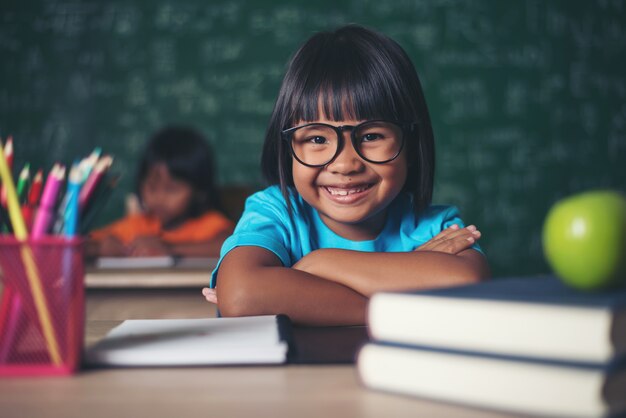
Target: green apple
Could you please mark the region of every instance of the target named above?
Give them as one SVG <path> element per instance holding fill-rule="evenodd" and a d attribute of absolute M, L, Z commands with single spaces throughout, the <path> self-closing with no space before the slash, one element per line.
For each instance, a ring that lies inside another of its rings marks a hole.
<path fill-rule="evenodd" d="M 543 248 L 546 259 L 556 274 L 566 283 L 578 289 L 587 290 L 601 289 L 625 283 L 626 272 L 626 199 L 619 193 L 607 190 L 600 190 L 577 194 L 559 201 L 550 209 L 543 227 Z"/>

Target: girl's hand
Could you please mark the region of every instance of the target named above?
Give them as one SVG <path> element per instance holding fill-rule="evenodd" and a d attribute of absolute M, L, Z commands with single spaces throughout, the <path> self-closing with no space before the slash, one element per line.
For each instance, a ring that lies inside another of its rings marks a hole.
<path fill-rule="evenodd" d="M 217 298 L 216 289 L 212 289 L 206 287 L 202 289 L 202 293 L 206 300 L 210 303 L 217 304 L 218 302 Z"/>
<path fill-rule="evenodd" d="M 98 242 L 97 256 L 108 257 L 128 256 L 129 250 L 119 239 L 114 236 L 108 236 Z"/>
<path fill-rule="evenodd" d="M 474 225 L 462 228 L 455 224 L 441 232 L 426 243 L 415 249 L 415 251 L 437 251 L 455 255 L 471 247 L 481 236 L 481 234 Z"/>
<path fill-rule="evenodd" d="M 135 239 L 129 246 L 129 255 L 137 257 L 144 256 L 161 256 L 170 254 L 169 246 L 159 238 L 154 236 L 142 236 Z"/>

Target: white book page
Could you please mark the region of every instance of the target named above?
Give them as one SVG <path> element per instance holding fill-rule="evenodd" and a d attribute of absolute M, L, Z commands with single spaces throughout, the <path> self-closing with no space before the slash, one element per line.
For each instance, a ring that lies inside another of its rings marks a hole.
<path fill-rule="evenodd" d="M 273 316 L 264 316 L 233 318 L 174 319 L 154 320 L 128 320 L 115 328 L 99 343 L 87 352 L 87 361 L 93 364 L 108 365 L 166 366 L 171 365 L 249 364 L 281 363 L 285 361 L 288 347 L 286 342 L 281 340 L 277 318 Z"/>

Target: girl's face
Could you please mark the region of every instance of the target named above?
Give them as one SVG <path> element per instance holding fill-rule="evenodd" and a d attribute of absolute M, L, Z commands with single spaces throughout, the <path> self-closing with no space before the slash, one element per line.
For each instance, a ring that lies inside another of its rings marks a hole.
<path fill-rule="evenodd" d="M 192 186 L 181 180 L 172 177 L 165 163 L 158 163 L 150 167 L 140 189 L 141 198 L 145 211 L 149 214 L 159 219 L 163 227 L 174 226 L 185 217 L 191 204 L 193 196 L 193 190 Z"/>
<path fill-rule="evenodd" d="M 304 200 L 317 210 L 322 220 L 329 228 L 342 237 L 353 240 L 370 240 L 376 238 L 385 224 L 388 205 L 402 190 L 407 174 L 407 163 L 404 149 L 397 158 L 389 162 L 381 164 L 370 163 L 360 158 L 351 141 L 349 131 L 344 131 L 344 147 L 332 162 L 322 167 L 309 167 L 302 164 L 292 157 L 292 170 L 295 187 Z M 347 125 L 356 125 L 364 121 L 352 120 L 333 121 L 326 119 L 312 121 L 336 126 Z"/>

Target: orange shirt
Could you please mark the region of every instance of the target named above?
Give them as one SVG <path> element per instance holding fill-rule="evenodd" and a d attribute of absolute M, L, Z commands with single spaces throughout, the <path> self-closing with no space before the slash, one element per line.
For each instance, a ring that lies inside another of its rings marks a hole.
<path fill-rule="evenodd" d="M 125 245 L 131 242 L 136 238 L 142 236 L 158 236 L 166 242 L 175 243 L 196 242 L 209 240 L 220 233 L 233 227 L 233 223 L 221 213 L 217 211 L 209 211 L 198 217 L 189 219 L 178 227 L 171 230 L 163 230 L 159 221 L 152 217 L 142 214 L 130 215 L 100 229 L 91 232 L 91 237 L 95 239 L 102 239 L 108 236 L 114 236 L 121 240 Z"/>

